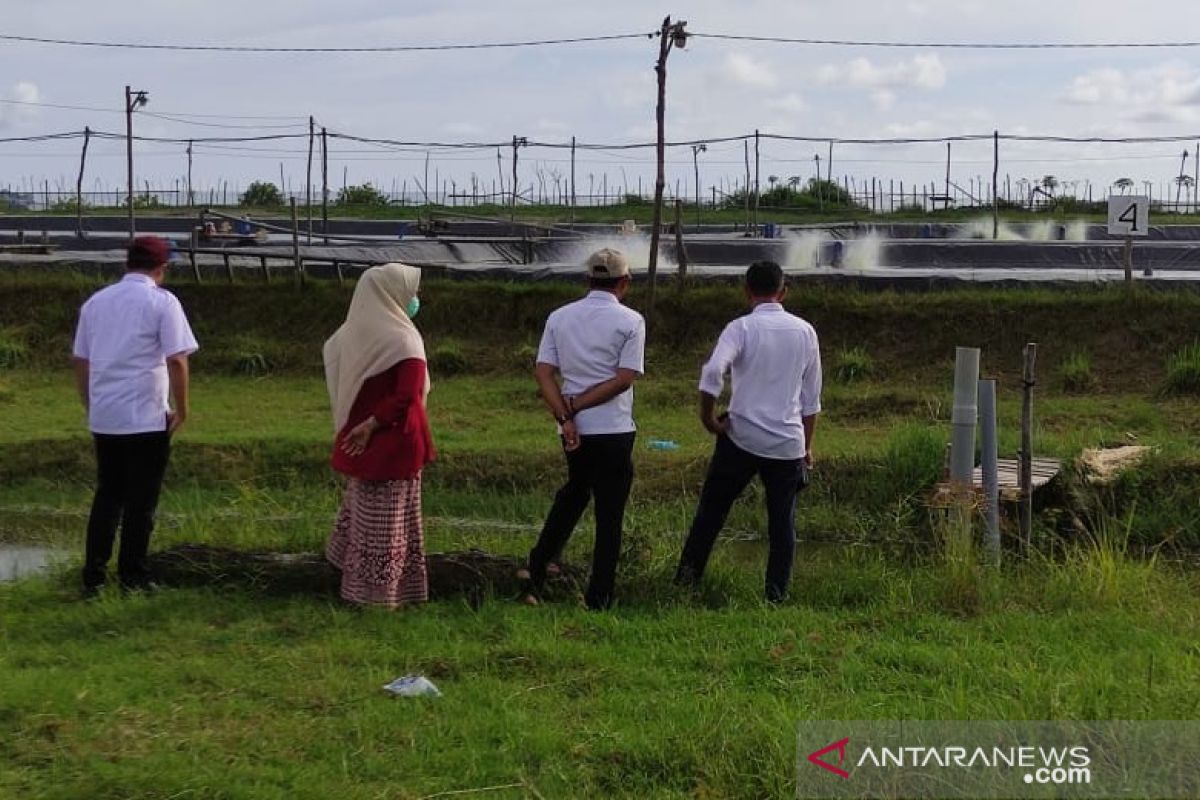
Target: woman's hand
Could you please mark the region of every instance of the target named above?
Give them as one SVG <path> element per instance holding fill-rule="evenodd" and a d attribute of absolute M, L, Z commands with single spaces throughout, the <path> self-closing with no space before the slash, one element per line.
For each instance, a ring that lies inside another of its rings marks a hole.
<path fill-rule="evenodd" d="M 351 456 L 359 456 L 364 452 L 371 438 L 381 425 L 374 417 L 370 416 L 350 430 L 344 435 L 339 445 L 341 450 Z"/>

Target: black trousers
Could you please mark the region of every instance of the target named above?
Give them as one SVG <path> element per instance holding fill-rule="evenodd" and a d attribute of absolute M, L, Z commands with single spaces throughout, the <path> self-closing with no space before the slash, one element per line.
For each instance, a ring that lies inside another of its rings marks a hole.
<path fill-rule="evenodd" d="M 633 479 L 632 452 L 636 434 L 632 432 L 621 434 L 582 435 L 578 449 L 566 453 L 568 481 L 559 489 L 538 540 L 528 558 L 533 591 L 539 591 L 545 583 L 547 564 L 561 553 L 590 500 L 594 498 L 595 537 L 591 575 L 585 598 L 590 608 L 607 608 L 612 603 L 622 539 L 623 518 Z"/>
<path fill-rule="evenodd" d="M 169 457 L 170 437 L 166 431 L 125 435 L 93 434 L 97 461 L 97 485 L 88 522 L 83 581 L 85 587 L 91 589 L 104 585 L 118 526 L 122 529 L 118 560 L 118 575 L 122 585 L 135 588 L 149 581 L 146 559 L 161 487 Z"/>
<path fill-rule="evenodd" d="M 807 470 L 802 459 L 786 460 L 765 458 L 743 451 L 724 434 L 717 439 L 697 510 L 684 546 L 675 581 L 684 584 L 697 583 L 703 575 L 712 549 L 733 504 L 756 473 L 761 478 L 765 491 L 769 546 L 765 591 L 768 600 L 778 602 L 786 596 L 792 568 L 795 548 L 794 512 L 796 495 L 808 482 Z"/>

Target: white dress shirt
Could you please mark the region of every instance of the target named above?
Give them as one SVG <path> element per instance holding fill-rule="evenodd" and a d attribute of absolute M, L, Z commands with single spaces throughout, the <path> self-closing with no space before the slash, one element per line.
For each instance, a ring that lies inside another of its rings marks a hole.
<path fill-rule="evenodd" d="M 750 313 L 733 321 L 726 326 L 701 374 L 699 390 L 718 399 L 723 391 L 726 373 L 731 373 L 732 391 L 729 407 L 729 438 L 741 449 L 758 456 L 776 459 L 800 459 L 807 453 L 802 417 L 819 413 L 822 378 L 818 338 L 813 325 L 785 311 L 780 303 L 761 303 Z"/>
<path fill-rule="evenodd" d="M 621 304 L 613 293 L 594 289 L 581 299 L 557 309 L 547 318 L 536 361 L 556 366 L 563 377 L 562 392 L 564 396 L 576 396 L 596 385 L 614 378 L 619 368 L 644 373 L 645 324 L 641 315 Z M 632 387 L 603 404 L 579 411 L 574 419 L 579 435 L 627 433 L 637 430 L 633 418 L 633 391 Z"/>
<path fill-rule="evenodd" d="M 145 274 L 130 272 L 120 281 L 94 294 L 82 307 L 74 342 L 74 356 L 89 361 L 89 427 L 93 433 L 118 435 L 165 431 L 169 384 L 166 357 L 195 352 L 198 346 L 178 299 L 171 293 L 159 287 Z"/>

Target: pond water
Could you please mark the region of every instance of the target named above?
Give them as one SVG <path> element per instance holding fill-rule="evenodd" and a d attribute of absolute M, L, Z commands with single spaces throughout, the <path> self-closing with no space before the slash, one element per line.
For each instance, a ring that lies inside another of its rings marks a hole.
<path fill-rule="evenodd" d="M 10 582 L 46 569 L 64 558 L 66 554 L 61 550 L 33 544 L 14 544 L 0 543 L 0 582 Z"/>

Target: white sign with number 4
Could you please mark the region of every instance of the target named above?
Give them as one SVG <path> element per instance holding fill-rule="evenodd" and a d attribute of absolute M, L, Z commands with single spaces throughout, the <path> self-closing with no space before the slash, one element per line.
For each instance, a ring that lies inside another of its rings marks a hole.
<path fill-rule="evenodd" d="M 1142 196 L 1127 196 L 1117 195 L 1108 197 L 1108 234 L 1118 236 L 1144 236 L 1148 235 L 1150 201 L 1148 197 Z"/>

